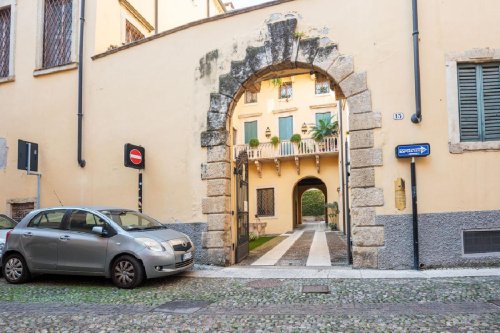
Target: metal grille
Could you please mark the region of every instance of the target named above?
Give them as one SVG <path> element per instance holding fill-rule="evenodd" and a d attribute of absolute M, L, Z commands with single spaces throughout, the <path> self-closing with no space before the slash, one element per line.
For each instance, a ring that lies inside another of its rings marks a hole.
<path fill-rule="evenodd" d="M 282 99 L 287 99 L 291 97 L 292 97 L 293 87 L 292 89 L 292 84 L 291 82 L 287 82 L 280 85 L 279 94 L 279 98 Z"/>
<path fill-rule="evenodd" d="M 500 230 L 484 230 L 480 231 L 464 231 L 463 235 L 464 247 L 464 254 L 476 254 L 485 253 L 500 252 Z"/>
<path fill-rule="evenodd" d="M 12 218 L 17 221 L 21 221 L 27 214 L 33 210 L 34 210 L 34 204 L 33 202 L 30 202 L 26 203 L 13 203 L 11 204 L 12 214 Z"/>
<path fill-rule="evenodd" d="M 320 79 L 315 81 L 315 94 L 319 95 L 320 94 L 325 94 L 330 93 L 330 82 L 326 79 Z"/>
<path fill-rule="evenodd" d="M 132 24 L 127 20 L 126 21 L 126 44 L 131 43 L 141 39 L 145 38 L 144 34 L 143 34 Z"/>
<path fill-rule="evenodd" d="M 245 94 L 245 103 L 247 104 L 252 103 L 256 103 L 257 101 L 257 94 L 256 92 L 246 91 Z"/>
<path fill-rule="evenodd" d="M 191 265 L 194 261 L 193 257 L 192 259 L 191 259 L 181 262 L 176 263 L 175 266 L 176 268 L 180 268 L 185 267 Z"/>
<path fill-rule="evenodd" d="M 9 68 L 10 46 L 10 37 L 11 15 L 11 10 L 10 6 L 0 10 L 0 77 L 5 77 L 9 76 Z"/>
<path fill-rule="evenodd" d="M 48 68 L 62 65 L 70 63 L 71 59 L 72 29 L 72 0 L 45 0 L 44 13 L 43 61 L 43 68 Z"/>
<path fill-rule="evenodd" d="M 257 192 L 257 212 L 258 216 L 274 216 L 275 214 L 274 194 L 274 190 L 273 188 L 270 188 L 266 189 L 258 189 Z"/>

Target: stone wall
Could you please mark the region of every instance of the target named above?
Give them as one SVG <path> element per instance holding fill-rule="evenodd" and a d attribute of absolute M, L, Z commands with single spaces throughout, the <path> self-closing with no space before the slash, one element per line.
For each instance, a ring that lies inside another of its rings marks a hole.
<path fill-rule="evenodd" d="M 203 248 L 202 239 L 202 234 L 207 231 L 208 223 L 169 223 L 165 224 L 168 228 L 184 233 L 190 237 L 195 246 L 195 253 L 194 257 L 195 259 L 195 263 L 206 263 L 210 261 L 209 255 L 207 251 Z"/>

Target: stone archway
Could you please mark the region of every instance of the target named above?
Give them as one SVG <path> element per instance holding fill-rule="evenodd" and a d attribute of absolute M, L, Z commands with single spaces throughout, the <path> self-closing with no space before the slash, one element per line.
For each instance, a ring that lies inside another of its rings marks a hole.
<path fill-rule="evenodd" d="M 303 223 L 302 217 L 303 213 L 303 201 L 302 201 L 304 193 L 308 191 L 313 189 L 321 191 L 323 193 L 325 200 L 325 204 L 328 197 L 328 190 L 326 185 L 321 178 L 308 176 L 301 179 L 295 184 L 293 193 L 294 207 L 294 213 L 296 221 L 294 221 L 294 227 Z M 295 200 L 297 200 L 297 205 L 295 205 Z M 325 218 L 326 216 L 326 208 L 325 210 Z"/>
<path fill-rule="evenodd" d="M 231 61 L 230 71 L 219 76 L 219 86 L 213 88 L 214 93 L 210 94 L 210 105 L 207 116 L 207 130 L 201 133 L 201 146 L 207 149 L 207 163 L 202 165 L 202 178 L 207 183 L 207 197 L 202 200 L 202 212 L 207 215 L 208 229 L 202 236 L 202 243 L 209 263 L 219 265 L 232 264 L 232 246 L 230 230 L 231 212 L 231 171 L 228 123 L 236 102 L 246 89 L 254 89 L 258 78 L 269 73 L 297 68 L 305 68 L 322 73 L 330 79 L 337 95 L 347 99 L 349 110 L 350 160 L 351 166 L 350 183 L 353 250 L 354 267 L 378 268 L 378 250 L 384 243 L 384 227 L 375 225 L 375 206 L 383 206 L 384 202 L 382 189 L 375 187 L 375 167 L 382 166 L 382 149 L 374 147 L 374 130 L 381 127 L 381 115 L 372 111 L 371 94 L 367 86 L 367 72 L 355 72 L 352 56 L 339 54 L 337 45 L 324 36 L 309 38 L 301 38 L 301 34 L 297 32 L 297 17 L 286 17 L 285 19 L 267 24 L 267 33 L 264 41 L 250 41 L 244 58 Z"/>

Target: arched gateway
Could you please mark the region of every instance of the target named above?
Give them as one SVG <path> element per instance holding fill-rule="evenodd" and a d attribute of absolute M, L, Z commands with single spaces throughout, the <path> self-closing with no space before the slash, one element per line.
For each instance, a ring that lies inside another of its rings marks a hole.
<path fill-rule="evenodd" d="M 203 213 L 207 215 L 208 229 L 203 235 L 203 247 L 209 262 L 218 265 L 228 265 L 234 263 L 234 242 L 231 232 L 231 195 L 236 193 L 230 184 L 232 176 L 228 125 L 236 103 L 245 90 L 256 90 L 259 79 L 270 73 L 292 72 L 298 69 L 314 71 L 328 77 L 338 97 L 346 98 L 349 106 L 349 133 L 351 140 L 349 151 L 351 165 L 350 184 L 354 267 L 377 267 L 378 248 L 384 244 L 383 226 L 375 226 L 375 206 L 383 206 L 382 189 L 375 188 L 375 174 L 374 167 L 382 165 L 382 150 L 374 147 L 374 129 L 381 127 L 381 115 L 371 111 L 371 95 L 368 89 L 366 72 L 354 72 L 353 57 L 340 54 L 337 45 L 324 36 L 305 38 L 297 29 L 297 17 L 286 17 L 280 20 L 268 23 L 265 40 L 251 42 L 247 48 L 245 58 L 232 60 L 229 72 L 219 76 L 219 85 L 213 89 L 216 93 L 210 94 L 210 105 L 207 118 L 207 130 L 201 134 L 201 146 L 207 148 L 207 163 L 202 165 L 202 178 L 207 183 L 207 197 L 203 199 L 202 206 Z"/>

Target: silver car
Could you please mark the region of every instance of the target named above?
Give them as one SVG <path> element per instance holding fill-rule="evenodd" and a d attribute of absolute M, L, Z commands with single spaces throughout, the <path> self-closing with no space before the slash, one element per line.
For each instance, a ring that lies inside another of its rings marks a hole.
<path fill-rule="evenodd" d="M 110 208 L 68 207 L 60 207 L 32 211 L 8 235 L 3 254 L 3 271 L 5 279 L 11 283 L 22 283 L 27 281 L 32 274 L 50 273 L 61 274 L 103 276 L 111 278 L 115 285 L 121 288 L 133 288 L 139 285 L 147 278 L 156 278 L 176 274 L 193 266 L 194 260 L 193 256 L 195 248 L 189 237 L 182 233 L 170 229 L 148 216 L 131 210 Z"/>
<path fill-rule="evenodd" d="M 6 237 L 8 232 L 14 228 L 17 224 L 18 223 L 14 220 L 5 215 L 1 214 L 0 215 L 0 268 L 2 264 L 2 252 L 5 245 L 5 243 Z"/>

